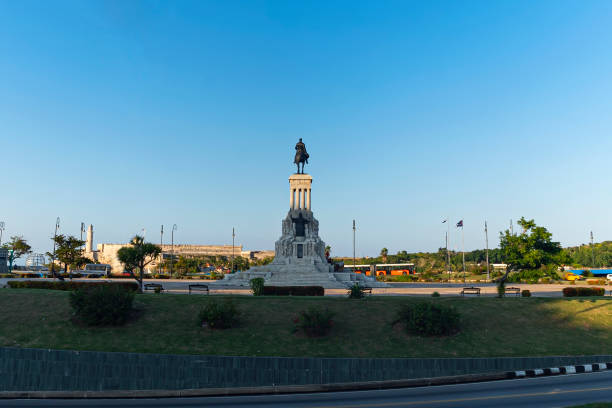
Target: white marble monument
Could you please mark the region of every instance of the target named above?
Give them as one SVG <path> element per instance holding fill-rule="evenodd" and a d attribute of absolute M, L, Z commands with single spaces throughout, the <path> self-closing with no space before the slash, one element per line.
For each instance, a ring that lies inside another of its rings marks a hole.
<path fill-rule="evenodd" d="M 290 193 L 289 208 L 287 215 L 282 222 L 282 236 L 275 242 L 275 256 L 272 263 L 264 266 L 254 267 L 246 271 L 227 275 L 218 283 L 245 286 L 249 286 L 250 280 L 259 277 L 265 278 L 265 285 L 288 286 L 322 286 L 326 288 L 345 288 L 359 281 L 361 285 L 374 286 L 387 286 L 367 276 L 347 271 L 335 272 L 333 265 L 328 262 L 325 256 L 325 243 L 319 238 L 319 221 L 313 216 L 311 195 L 312 189 L 312 177 L 307 174 L 300 173 L 289 176 Z"/>

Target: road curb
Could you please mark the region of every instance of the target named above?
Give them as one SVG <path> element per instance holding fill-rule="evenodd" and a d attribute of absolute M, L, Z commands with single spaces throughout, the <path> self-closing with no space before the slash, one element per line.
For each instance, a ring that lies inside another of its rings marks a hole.
<path fill-rule="evenodd" d="M 612 362 L 581 365 L 557 367 L 482 374 L 473 374 L 415 379 L 380 381 L 283 386 L 187 389 L 181 390 L 121 390 L 99 391 L 0 391 L 0 399 L 110 399 L 133 398 L 165 398 L 231 396 L 312 393 L 368 390 L 423 387 L 427 386 L 448 385 L 522 378 L 592 372 L 612 369 Z"/>

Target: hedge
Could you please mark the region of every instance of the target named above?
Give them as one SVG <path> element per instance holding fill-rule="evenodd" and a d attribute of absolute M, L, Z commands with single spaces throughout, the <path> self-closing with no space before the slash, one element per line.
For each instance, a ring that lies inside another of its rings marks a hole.
<path fill-rule="evenodd" d="M 135 292 L 139 290 L 139 285 L 135 282 L 92 282 L 70 281 L 8 281 L 7 283 L 10 288 L 42 289 L 44 289 L 71 291 L 83 288 L 93 288 L 103 286 L 120 286 L 127 290 Z"/>
<path fill-rule="evenodd" d="M 263 295 L 266 296 L 324 296 L 324 288 L 320 286 L 263 286 Z"/>
<path fill-rule="evenodd" d="M 562 290 L 564 298 L 565 297 L 588 296 L 605 296 L 605 288 L 597 287 L 589 288 L 591 287 L 567 287 Z"/>

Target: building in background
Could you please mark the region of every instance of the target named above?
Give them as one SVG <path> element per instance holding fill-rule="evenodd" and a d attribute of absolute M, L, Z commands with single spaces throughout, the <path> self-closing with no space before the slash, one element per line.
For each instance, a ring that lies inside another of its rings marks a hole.
<path fill-rule="evenodd" d="M 174 254 L 174 258 L 183 257 L 224 256 L 228 258 L 234 256 L 240 256 L 252 261 L 254 261 L 274 256 L 274 251 L 257 251 L 243 250 L 242 245 L 210 245 L 173 244 L 174 246 L 167 244 L 161 245 L 162 252 L 159 258 L 148 265 L 147 269 L 153 271 L 157 269 L 160 261 L 170 259 Z M 84 256 L 93 260 L 94 262 L 104 264 L 110 264 L 114 273 L 122 272 L 124 268 L 118 258 L 117 254 L 120 248 L 130 245 L 127 243 L 104 243 L 98 244 L 96 250 L 93 249 L 93 226 L 90 225 L 87 232 Z"/>

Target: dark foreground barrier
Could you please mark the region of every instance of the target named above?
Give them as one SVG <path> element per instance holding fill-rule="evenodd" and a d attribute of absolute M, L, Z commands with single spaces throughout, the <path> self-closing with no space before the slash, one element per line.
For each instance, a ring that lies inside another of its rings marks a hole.
<path fill-rule="evenodd" d="M 363 381 L 376 381 L 457 375 L 469 373 L 482 373 L 530 369 L 607 361 L 612 361 L 612 355 L 598 356 L 500 358 L 427 358 L 423 359 L 385 358 L 377 359 L 325 358 L 259 357 L 244 357 L 148 354 L 7 348 L 0 348 L 0 391 L 66 390 L 133 390 L 164 389 L 168 390 L 219 387 L 235 387 L 322 384 Z"/>

